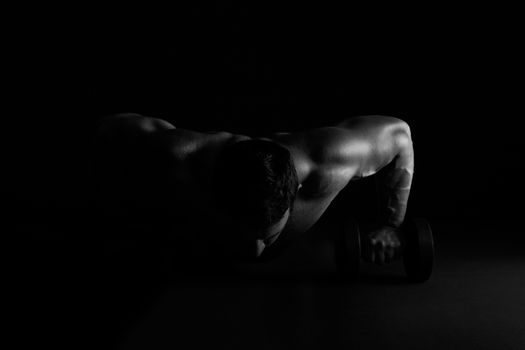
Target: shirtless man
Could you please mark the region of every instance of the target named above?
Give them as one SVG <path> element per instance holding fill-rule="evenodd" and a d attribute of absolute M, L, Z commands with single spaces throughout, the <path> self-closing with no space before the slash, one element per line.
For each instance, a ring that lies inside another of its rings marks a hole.
<path fill-rule="evenodd" d="M 108 210 L 114 212 L 123 208 L 135 208 L 135 215 L 151 209 L 159 216 L 165 216 L 175 221 L 176 215 L 184 216 L 183 211 L 196 211 L 203 221 L 215 220 L 225 231 L 219 234 L 231 249 L 242 256 L 258 258 L 276 242 L 298 236 L 311 229 L 341 190 L 351 181 L 372 175 L 385 168 L 377 177 L 380 188 L 380 208 L 377 225 L 369 231 L 364 243 L 372 247 L 363 258 L 381 265 L 396 258 L 400 247 L 400 236 L 398 230 L 404 219 L 414 170 L 414 154 L 410 129 L 407 123 L 397 118 L 384 116 L 367 116 L 350 118 L 332 126 L 293 133 L 281 132 L 258 138 L 224 132 L 199 132 L 177 128 L 165 120 L 128 113 L 109 116 L 102 121 L 98 130 L 95 144 L 107 160 L 106 166 L 121 169 L 112 179 L 109 175 L 106 181 L 113 190 L 118 182 L 121 188 L 120 195 L 106 196 L 101 201 Z M 121 201 L 111 202 L 117 196 Z"/>

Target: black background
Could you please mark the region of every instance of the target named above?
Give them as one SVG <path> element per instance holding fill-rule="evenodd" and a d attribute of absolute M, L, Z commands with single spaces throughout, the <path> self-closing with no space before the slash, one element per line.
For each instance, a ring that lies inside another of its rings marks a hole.
<path fill-rule="evenodd" d="M 313 7 L 272 4 L 244 5 L 224 1 L 209 5 L 167 9 L 154 14 L 141 8 L 12 8 L 4 45 L 5 101 L 2 133 L 3 175 L 1 191 L 6 222 L 14 224 L 6 237 L 34 240 L 16 243 L 12 270 L 22 282 L 15 285 L 15 293 L 26 301 L 17 318 L 33 317 L 28 327 L 45 329 L 37 334 L 45 339 L 47 316 L 54 311 L 63 318 L 47 327 L 65 326 L 64 318 L 73 317 L 69 306 L 103 313 L 106 306 L 100 299 L 85 299 L 91 288 L 80 294 L 62 280 L 67 276 L 79 281 L 97 280 L 88 256 L 100 253 L 98 244 L 89 241 L 89 191 L 89 159 L 93 134 L 100 116 L 117 112 L 134 112 L 166 119 L 180 128 L 203 130 L 224 130 L 256 136 L 275 131 L 292 131 L 331 125 L 351 116 L 374 114 L 391 115 L 407 121 L 411 126 L 416 156 L 415 175 L 409 206 L 412 214 L 435 220 L 520 220 L 522 215 L 524 138 L 521 120 L 518 30 L 511 11 L 488 8 L 432 7 L 360 8 L 356 6 L 336 8 L 319 4 Z M 74 243 L 38 240 L 52 237 L 73 239 Z M 30 290 L 41 289 L 36 297 Z M 517 239 L 523 233 L 514 230 Z"/>
<path fill-rule="evenodd" d="M 519 121 L 517 51 L 513 20 L 500 12 L 487 13 L 488 9 L 467 10 L 462 8 L 386 8 L 374 9 L 245 5 L 224 2 L 206 6 L 166 10 L 162 18 L 110 9 L 92 14 L 91 9 L 77 10 L 57 18 L 26 14 L 13 30 L 13 48 L 5 53 L 13 63 L 6 66 L 10 85 L 6 97 L 13 107 L 6 115 L 8 123 L 4 131 L 9 179 L 2 188 L 23 207 L 31 207 L 37 211 L 82 209 L 91 139 L 97 119 L 102 115 L 115 112 L 135 112 L 166 119 L 181 128 L 204 130 L 225 130 L 253 135 L 276 131 L 291 131 L 329 125 L 355 115 L 374 114 L 392 115 L 405 120 L 411 125 L 416 154 L 416 171 L 412 204 L 417 214 L 432 218 L 462 219 L 471 218 L 514 219 L 521 213 L 523 140 Z"/>

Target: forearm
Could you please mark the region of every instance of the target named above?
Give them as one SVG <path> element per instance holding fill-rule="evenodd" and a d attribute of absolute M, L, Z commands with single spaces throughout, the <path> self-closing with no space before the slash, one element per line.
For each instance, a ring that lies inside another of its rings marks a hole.
<path fill-rule="evenodd" d="M 378 198 L 379 202 L 378 215 L 378 223 L 382 225 L 398 228 L 403 223 L 407 208 L 414 170 L 414 155 L 412 142 L 409 138 L 407 143 L 405 141 L 399 153 L 389 165 L 382 170 L 385 170 L 377 174 L 376 183 L 378 187 Z"/>

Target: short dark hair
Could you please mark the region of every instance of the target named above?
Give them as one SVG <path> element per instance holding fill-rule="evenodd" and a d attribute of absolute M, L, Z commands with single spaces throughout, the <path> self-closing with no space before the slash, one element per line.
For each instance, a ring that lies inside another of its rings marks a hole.
<path fill-rule="evenodd" d="M 251 139 L 233 143 L 226 147 L 219 158 L 213 178 L 213 186 L 218 204 L 228 212 L 235 214 L 240 222 L 255 228 L 266 228 L 279 221 L 288 209 L 293 210 L 293 204 L 298 188 L 298 177 L 291 154 L 288 149 L 275 142 L 257 139 Z"/>

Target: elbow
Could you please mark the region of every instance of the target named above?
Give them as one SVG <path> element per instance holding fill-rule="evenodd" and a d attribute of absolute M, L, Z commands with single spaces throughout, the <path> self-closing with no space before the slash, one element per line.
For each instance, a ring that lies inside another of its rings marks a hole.
<path fill-rule="evenodd" d="M 399 133 L 395 139 L 395 142 L 399 151 L 399 153 L 404 154 L 413 154 L 413 144 L 412 139 L 409 133 L 404 132 L 400 133 Z"/>
<path fill-rule="evenodd" d="M 396 117 L 390 117 L 391 121 L 396 134 L 400 134 L 411 139 L 411 130 L 410 126 L 408 122 L 400 118 Z"/>
<path fill-rule="evenodd" d="M 410 159 L 410 162 L 413 162 L 413 152 L 414 154 L 412 136 L 411 130 L 409 124 L 405 121 L 396 118 L 396 121 L 392 130 L 392 138 L 394 147 L 396 150 L 397 155 L 404 159 Z"/>
<path fill-rule="evenodd" d="M 399 143 L 403 145 L 411 145 L 412 143 L 412 135 L 410 126 L 407 122 L 403 120 L 398 118 L 393 118 L 395 119 L 394 128 L 394 133 Z"/>
<path fill-rule="evenodd" d="M 410 128 L 408 124 L 404 122 L 403 122 L 401 126 L 396 132 L 395 136 L 396 144 L 397 144 L 399 148 L 404 149 L 410 148 L 411 149 L 413 147 L 412 136 Z"/>
<path fill-rule="evenodd" d="M 413 174 L 414 168 L 414 151 L 412 139 L 409 127 L 405 128 L 407 129 L 397 134 L 395 139 L 395 143 L 397 147 L 397 163 L 399 167 L 403 168 L 411 174 Z"/>
<path fill-rule="evenodd" d="M 400 120 L 401 127 L 404 132 L 408 137 L 411 141 L 412 136 L 410 126 L 406 121 Z"/>

